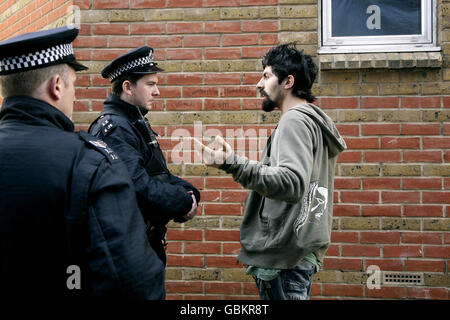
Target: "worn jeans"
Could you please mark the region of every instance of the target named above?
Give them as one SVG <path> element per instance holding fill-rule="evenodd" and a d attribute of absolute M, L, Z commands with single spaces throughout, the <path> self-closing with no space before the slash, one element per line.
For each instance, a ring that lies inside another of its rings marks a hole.
<path fill-rule="evenodd" d="M 255 277 L 255 280 L 261 300 L 309 300 L 312 281 L 312 279 L 316 271 L 315 265 L 306 260 L 302 260 L 300 264 L 293 269 L 282 270 L 278 276 L 278 277 L 270 281 L 265 281 Z"/>

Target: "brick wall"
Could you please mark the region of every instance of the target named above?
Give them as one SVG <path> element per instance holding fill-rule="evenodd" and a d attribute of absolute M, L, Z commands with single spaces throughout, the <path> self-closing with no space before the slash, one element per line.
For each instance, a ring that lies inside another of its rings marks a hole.
<path fill-rule="evenodd" d="M 278 120 L 279 113 L 267 114 L 260 111 L 260 99 L 255 88 L 262 68 L 259 60 L 270 46 L 297 39 L 307 53 L 317 56 L 318 1 L 311 0 L 75 0 L 74 4 L 81 8 L 81 33 L 75 43 L 76 53 L 92 69 L 79 75 L 74 119 L 78 128 L 85 129 L 96 117 L 109 90 L 109 83 L 99 76 L 99 72 L 108 61 L 137 46 L 148 45 L 155 48 L 155 57 L 166 71 L 160 75 L 161 98 L 149 117 L 155 129 L 162 137 L 161 142 L 173 173 L 183 176 L 202 191 L 202 203 L 196 218 L 185 225 L 171 224 L 168 236 L 170 241 L 167 274 L 168 299 L 257 299 L 257 292 L 252 280 L 235 258 L 239 250 L 238 234 L 247 192 L 221 171 L 187 161 L 179 165 L 175 149 L 180 145 L 179 135 L 212 134 L 216 131 L 228 136 L 240 152 L 253 157 L 261 151 L 268 136 Z M 331 245 L 326 255 L 324 269 L 315 276 L 311 295 L 316 299 L 386 298 L 411 299 L 421 298 L 448 299 L 450 282 L 448 274 L 450 191 L 450 71 L 448 60 L 450 53 L 450 28 L 448 21 L 450 1 L 438 0 L 439 45 L 443 48 L 443 63 L 441 68 L 425 68 L 321 70 L 313 91 L 318 97 L 317 104 L 331 116 L 346 139 L 349 149 L 339 157 L 336 173 L 334 219 Z M 424 285 L 381 285 L 379 289 L 370 289 L 367 285 L 369 265 L 383 271 L 424 272 Z"/>

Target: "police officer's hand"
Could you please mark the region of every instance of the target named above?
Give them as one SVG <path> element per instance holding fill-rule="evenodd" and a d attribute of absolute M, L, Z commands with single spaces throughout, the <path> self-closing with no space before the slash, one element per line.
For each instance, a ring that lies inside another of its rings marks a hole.
<path fill-rule="evenodd" d="M 198 206 L 196 199 L 192 191 L 188 191 L 188 193 L 192 196 L 193 202 L 191 210 L 184 216 L 182 217 L 186 219 L 186 221 L 191 220 L 196 214 Z"/>

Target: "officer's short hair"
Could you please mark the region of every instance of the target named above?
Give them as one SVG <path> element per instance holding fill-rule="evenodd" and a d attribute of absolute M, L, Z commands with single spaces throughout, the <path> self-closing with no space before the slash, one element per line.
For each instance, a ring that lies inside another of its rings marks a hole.
<path fill-rule="evenodd" d="M 136 85 L 137 81 L 144 76 L 146 75 L 144 74 L 127 74 L 122 76 L 121 76 L 112 82 L 112 93 L 117 96 L 118 96 L 119 98 L 123 91 L 122 84 L 123 86 L 123 82 L 127 80 L 134 85 Z"/>
<path fill-rule="evenodd" d="M 1 94 L 3 98 L 18 95 L 33 96 L 40 85 L 56 74 L 60 75 L 65 84 L 68 85 L 69 81 L 69 75 L 68 71 L 70 67 L 66 64 L 59 64 L 57 65 L 16 73 L 0 76 L 0 84 Z"/>

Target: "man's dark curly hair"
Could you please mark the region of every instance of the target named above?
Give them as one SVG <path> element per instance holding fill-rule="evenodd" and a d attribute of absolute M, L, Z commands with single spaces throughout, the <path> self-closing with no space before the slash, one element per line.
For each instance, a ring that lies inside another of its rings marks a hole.
<path fill-rule="evenodd" d="M 262 60 L 263 69 L 270 65 L 275 75 L 279 78 L 279 84 L 290 74 L 294 77 L 293 95 L 312 103 L 315 99 L 311 92 L 311 88 L 318 72 L 318 68 L 310 56 L 300 51 L 296 48 L 296 43 L 288 43 L 271 48 L 264 56 Z"/>

